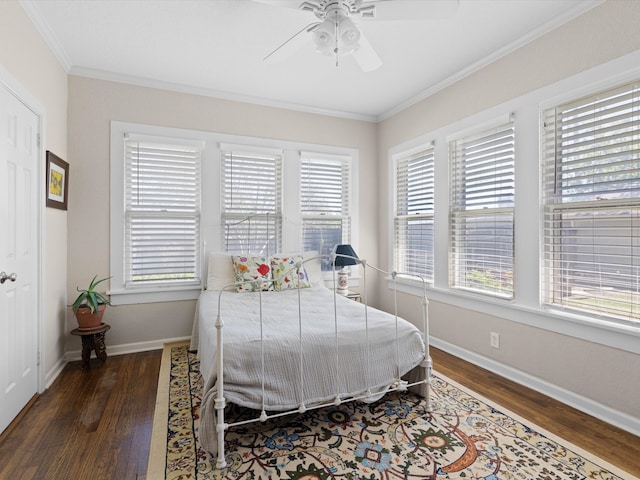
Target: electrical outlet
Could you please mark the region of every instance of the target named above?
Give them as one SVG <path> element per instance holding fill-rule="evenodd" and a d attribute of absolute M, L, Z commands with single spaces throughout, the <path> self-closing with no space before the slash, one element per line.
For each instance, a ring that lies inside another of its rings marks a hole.
<path fill-rule="evenodd" d="M 499 349 L 500 347 L 500 337 L 499 333 L 494 332 L 490 332 L 490 345 L 492 348 Z"/>

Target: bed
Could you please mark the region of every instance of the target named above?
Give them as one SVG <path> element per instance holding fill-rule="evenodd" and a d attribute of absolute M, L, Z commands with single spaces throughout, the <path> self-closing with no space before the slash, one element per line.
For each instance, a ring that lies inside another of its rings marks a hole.
<path fill-rule="evenodd" d="M 413 389 L 428 400 L 431 366 L 428 350 L 427 300 L 423 299 L 423 325 L 421 329 L 395 315 L 367 306 L 366 275 L 370 271 L 386 274 L 362 262 L 362 302 L 350 300 L 323 285 L 319 256 L 313 253 L 271 256 L 250 256 L 222 254 L 210 254 L 207 288 L 198 299 L 191 342 L 191 349 L 197 349 L 204 383 L 199 436 L 202 447 L 216 458 L 216 468 L 225 468 L 224 431 L 238 423 L 225 423 L 224 410 L 228 401 L 258 411 L 255 419 L 241 422 L 264 421 L 273 417 L 353 400 L 375 401 L 391 390 Z M 397 274 L 392 273 L 387 276 L 395 281 Z"/>

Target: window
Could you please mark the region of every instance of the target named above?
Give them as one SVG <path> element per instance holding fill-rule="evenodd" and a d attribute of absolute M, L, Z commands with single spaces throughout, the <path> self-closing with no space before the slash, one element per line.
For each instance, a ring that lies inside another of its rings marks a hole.
<path fill-rule="evenodd" d="M 450 192 L 450 283 L 453 287 L 501 298 L 512 299 L 514 295 L 513 284 L 514 233 L 514 204 L 515 142 L 513 118 L 505 124 L 450 142 L 449 146 L 451 187 Z"/>
<path fill-rule="evenodd" d="M 192 142 L 130 134 L 124 141 L 124 267 L 123 278 L 125 288 L 138 287 L 184 285 L 200 285 L 200 168 L 201 146 Z"/>
<path fill-rule="evenodd" d="M 433 144 L 413 152 L 401 154 L 395 158 L 395 205 L 394 226 L 393 269 L 396 271 L 420 276 L 429 282 L 433 282 L 434 230 L 434 146 Z"/>
<path fill-rule="evenodd" d="M 543 302 L 547 305 L 585 314 L 600 316 L 622 323 L 640 325 L 640 82 L 635 82 L 547 110 L 543 115 L 543 180 L 545 212 L 544 235 Z"/>
<path fill-rule="evenodd" d="M 302 251 L 317 251 L 324 255 L 328 255 L 336 244 L 350 243 L 350 165 L 347 158 L 307 152 L 301 152 L 300 167 L 300 207 L 302 226 Z M 322 262 L 322 270 L 328 270 L 332 269 L 329 257 L 324 256 Z"/>
<path fill-rule="evenodd" d="M 203 274 L 208 262 L 202 260 L 205 254 L 216 252 L 269 254 L 310 250 L 330 250 L 334 244 L 346 241 L 357 242 L 357 184 L 352 183 L 358 172 L 358 150 L 352 149 L 112 121 L 110 157 L 110 301 L 115 305 L 178 301 L 197 299 L 201 291 Z"/>
<path fill-rule="evenodd" d="M 282 153 L 278 151 L 263 150 L 221 145 L 222 153 L 222 166 L 221 183 L 222 203 L 223 247 L 225 251 L 234 253 L 272 254 L 282 250 Z"/>

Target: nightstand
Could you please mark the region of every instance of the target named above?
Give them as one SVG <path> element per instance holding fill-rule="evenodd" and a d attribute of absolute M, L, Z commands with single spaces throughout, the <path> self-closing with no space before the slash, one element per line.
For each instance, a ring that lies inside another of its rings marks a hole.
<path fill-rule="evenodd" d="M 338 294 L 345 297 L 356 301 L 361 302 L 361 293 L 349 290 L 348 290 L 346 294 L 342 294 L 338 292 Z"/>

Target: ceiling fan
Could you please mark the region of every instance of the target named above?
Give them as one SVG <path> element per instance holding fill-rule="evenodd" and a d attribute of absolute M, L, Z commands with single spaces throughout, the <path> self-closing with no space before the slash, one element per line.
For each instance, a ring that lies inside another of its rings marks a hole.
<path fill-rule="evenodd" d="M 283 7 L 300 9 L 314 15 L 316 19 L 294 34 L 265 57 L 266 62 L 280 63 L 308 43 L 313 41 L 316 51 L 325 55 L 334 56 L 337 67 L 341 57 L 351 54 L 364 72 L 372 71 L 382 66 L 382 61 L 357 24 L 354 20 L 371 21 L 432 19 L 450 16 L 457 11 L 459 0 L 282 0 L 254 0 L 259 2 Z"/>

